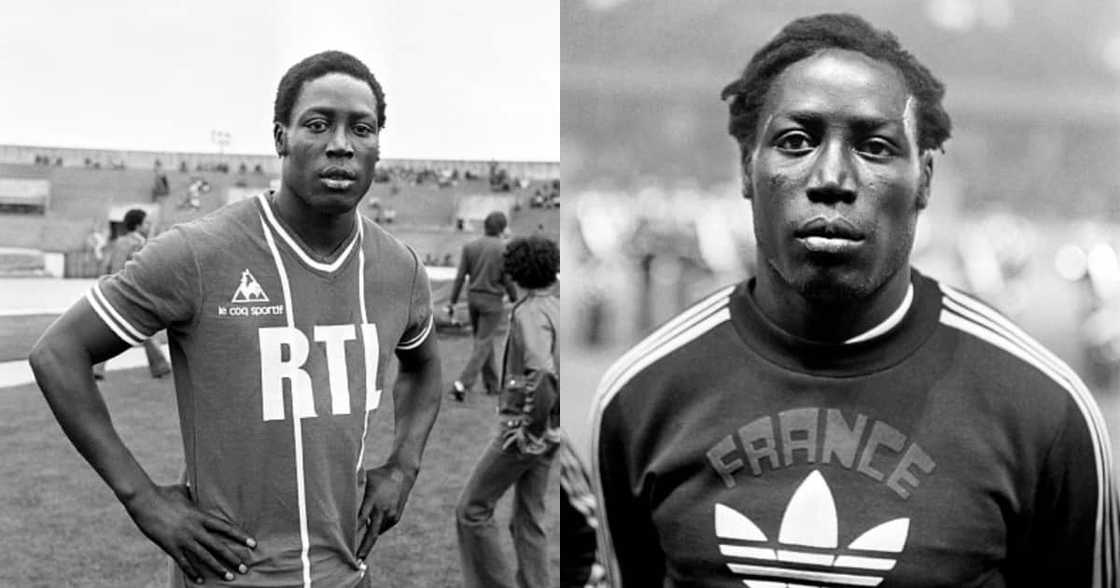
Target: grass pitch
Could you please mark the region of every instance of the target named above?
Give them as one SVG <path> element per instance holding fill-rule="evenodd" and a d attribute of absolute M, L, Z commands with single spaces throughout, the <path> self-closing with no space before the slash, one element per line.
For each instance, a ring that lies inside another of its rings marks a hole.
<path fill-rule="evenodd" d="M 6 416 L 0 423 L 0 471 L 5 472 L 0 487 L 0 550 L 6 557 L 0 568 L 0 586 L 166 587 L 167 557 L 140 533 L 110 491 L 65 438 L 35 385 L 0 389 L 0 409 Z M 423 467 L 401 522 L 380 539 L 368 561 L 376 586 L 429 588 L 462 585 L 452 509 L 464 484 L 494 428 L 494 398 L 475 398 L 463 406 L 445 400 L 427 447 Z M 150 380 L 145 369 L 111 372 L 101 387 L 117 429 L 139 461 L 159 484 L 177 480 L 182 468 L 182 450 L 173 389 L 169 380 Z M 368 467 L 382 463 L 390 447 L 393 428 L 391 395 L 387 388 L 382 407 L 371 417 L 366 460 Z M 469 337 L 441 337 L 444 380 L 449 384 L 466 361 L 471 346 Z M 547 532 L 549 536 L 553 584 L 558 585 L 559 547 L 558 487 L 554 472 L 549 489 Z M 508 525 L 510 500 L 508 495 L 498 507 L 498 523 L 501 529 Z M 512 545 L 507 534 L 505 548 L 512 563 Z"/>

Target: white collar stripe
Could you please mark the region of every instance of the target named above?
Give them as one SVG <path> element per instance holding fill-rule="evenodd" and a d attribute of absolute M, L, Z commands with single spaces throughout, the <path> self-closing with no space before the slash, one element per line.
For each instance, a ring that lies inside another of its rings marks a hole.
<path fill-rule="evenodd" d="M 843 343 L 849 344 L 867 341 L 887 333 L 902 321 L 912 304 L 914 293 L 913 283 L 908 284 L 907 291 L 901 304 L 895 311 L 882 322 L 861 334 L 847 340 Z"/>
<path fill-rule="evenodd" d="M 338 269 L 345 261 L 352 251 L 361 231 L 361 225 L 360 214 L 356 213 L 356 218 L 358 229 L 344 250 L 335 261 L 328 263 L 319 262 L 312 258 L 298 243 L 278 221 L 264 193 L 257 196 L 268 226 L 288 245 L 305 264 L 317 270 L 330 273 Z M 266 227 L 266 233 L 270 232 Z"/>
<path fill-rule="evenodd" d="M 311 583 L 309 553 L 309 536 L 302 440 L 301 417 L 296 412 L 293 397 L 292 412 L 296 472 L 297 494 L 301 547 L 300 555 L 302 567 L 302 579 L 304 588 L 311 588 Z M 287 324 L 289 328 L 294 328 L 294 312 L 292 305 L 290 286 L 284 265 L 279 251 L 263 216 L 260 219 L 268 245 L 274 260 L 283 291 Z M 268 211 L 267 202 L 262 202 L 264 209 Z M 298 252 L 299 248 L 293 248 Z"/>

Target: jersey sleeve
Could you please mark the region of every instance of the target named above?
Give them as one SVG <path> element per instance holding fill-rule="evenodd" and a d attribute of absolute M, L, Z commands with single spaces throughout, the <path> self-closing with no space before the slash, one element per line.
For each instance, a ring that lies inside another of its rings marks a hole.
<path fill-rule="evenodd" d="M 553 373 L 557 373 L 553 360 L 553 343 L 556 339 L 556 335 L 553 331 L 553 326 L 546 315 L 538 309 L 522 307 L 513 313 L 512 320 L 512 331 L 522 355 L 523 366 L 525 371 L 543 371 Z"/>
<path fill-rule="evenodd" d="M 652 522 L 651 514 L 640 493 L 639 467 L 633 458 L 639 451 L 634 445 L 621 409 L 617 403 L 608 403 L 605 407 L 596 409 L 591 422 L 594 441 L 592 450 L 594 486 L 601 510 L 598 538 L 599 558 L 607 568 L 611 585 L 615 588 L 638 588 L 663 585 L 665 573 L 664 554 L 660 547 L 657 531 Z"/>
<path fill-rule="evenodd" d="M 414 263 L 414 267 L 406 327 L 397 346 L 398 350 L 408 350 L 417 348 L 426 340 L 433 330 L 433 312 L 431 306 L 430 284 L 425 267 L 421 264 L 413 251 L 409 249 Z"/>
<path fill-rule="evenodd" d="M 1025 585 L 1082 586 L 1100 588 L 1117 586 L 1120 579 L 1117 568 L 1120 563 L 1120 522 L 1109 440 L 1099 413 L 1086 393 L 1082 403 L 1070 402 L 1063 427 L 1052 443 L 1042 469 L 1033 508 L 1034 516 L 1030 529 L 1026 556 L 1017 576 Z"/>
<path fill-rule="evenodd" d="M 181 230 L 173 229 L 152 240 L 135 254 L 121 271 L 102 278 L 87 292 L 86 297 L 98 316 L 121 339 L 131 345 L 138 345 L 161 329 L 192 321 L 201 302 L 198 265 L 192 251 Z"/>

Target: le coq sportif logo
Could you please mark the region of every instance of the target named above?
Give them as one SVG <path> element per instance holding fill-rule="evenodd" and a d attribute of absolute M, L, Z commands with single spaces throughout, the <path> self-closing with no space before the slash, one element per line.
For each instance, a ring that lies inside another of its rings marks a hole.
<path fill-rule="evenodd" d="M 884 554 L 897 554 L 903 550 L 909 531 L 910 518 L 897 518 L 879 524 L 861 534 L 843 549 L 838 546 L 838 518 L 832 493 L 820 471 L 814 470 L 802 482 L 792 496 L 783 515 L 775 544 L 749 517 L 730 507 L 720 503 L 715 504 L 715 530 L 720 542 L 720 553 L 727 558 L 727 566 L 732 572 L 745 577 L 744 584 L 750 588 L 784 588 L 792 586 L 819 585 L 878 586 L 883 580 L 884 573 L 895 567 L 896 559 Z"/>

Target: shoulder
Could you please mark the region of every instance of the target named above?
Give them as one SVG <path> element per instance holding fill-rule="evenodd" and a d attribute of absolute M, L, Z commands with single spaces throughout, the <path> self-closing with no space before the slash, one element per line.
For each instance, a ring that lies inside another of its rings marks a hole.
<path fill-rule="evenodd" d="M 1006 396 L 1002 400 L 1022 411 L 1032 413 L 1045 420 L 1060 419 L 1069 411 L 1077 412 L 1090 428 L 1100 428 L 1101 416 L 1091 393 L 1078 376 L 1068 365 L 1012 321 L 991 307 L 970 295 L 945 284 L 938 284 L 941 295 L 940 326 L 958 334 L 958 347 L 953 357 L 960 372 L 974 381 L 976 386 Z"/>
<path fill-rule="evenodd" d="M 414 250 L 398 238 L 364 215 L 359 214 L 363 235 L 363 248 L 365 252 L 367 265 L 374 264 L 383 275 L 386 270 L 398 270 L 413 273 L 418 269 L 423 269 Z"/>
<path fill-rule="evenodd" d="M 558 300 L 556 296 L 545 294 L 527 296 L 513 306 L 511 314 L 512 320 L 522 322 L 531 321 L 537 318 L 554 320 L 558 311 Z"/>
<path fill-rule="evenodd" d="M 729 298 L 735 286 L 727 286 L 704 298 L 658 328 L 614 362 L 601 379 L 592 403 L 592 425 L 598 427 L 606 411 L 626 397 L 647 392 L 642 386 L 632 386 L 636 380 L 649 378 L 655 380 L 660 380 L 682 368 L 681 361 L 692 362 L 693 353 L 684 353 L 695 345 L 703 345 L 705 336 L 721 325 L 730 321 Z"/>
<path fill-rule="evenodd" d="M 256 198 L 247 198 L 226 205 L 199 218 L 175 225 L 168 232 L 177 231 L 196 248 L 217 247 L 226 247 L 229 241 L 243 235 L 263 233 L 259 208 Z"/>

